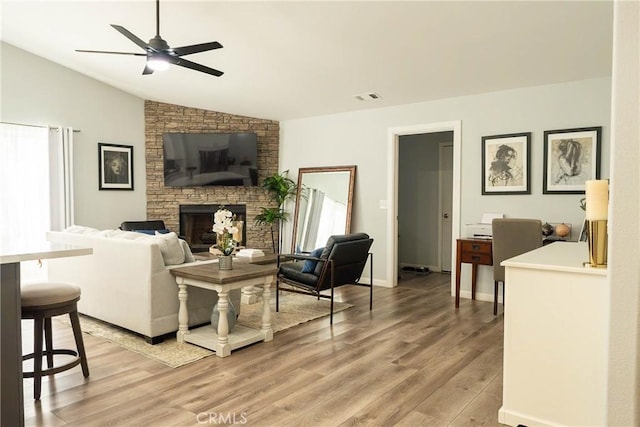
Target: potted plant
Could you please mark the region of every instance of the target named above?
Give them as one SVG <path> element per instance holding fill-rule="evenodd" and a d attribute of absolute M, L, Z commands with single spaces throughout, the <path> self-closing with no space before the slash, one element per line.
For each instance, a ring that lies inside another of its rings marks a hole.
<path fill-rule="evenodd" d="M 234 238 L 234 234 L 238 232 L 238 228 L 233 225 L 234 216 L 232 212 L 221 206 L 214 215 L 214 224 L 212 229 L 217 235 L 217 245 L 219 250 L 222 251 L 223 255 L 219 257 L 219 268 L 222 270 L 232 270 L 232 258 L 231 256 L 237 243 Z"/>
<path fill-rule="evenodd" d="M 270 192 L 273 202 L 277 204 L 277 207 L 260 207 L 261 211 L 255 218 L 256 225 L 269 225 L 271 233 L 272 245 L 274 253 L 279 253 L 281 244 L 283 223 L 287 221 L 288 217 L 288 213 L 284 210 L 284 206 L 287 200 L 296 195 L 297 189 L 297 185 L 292 179 L 288 177 L 288 170 L 281 173 L 276 173 L 264 179 L 262 187 Z M 276 248 L 275 233 L 275 225 L 277 221 L 279 228 L 279 240 Z"/>

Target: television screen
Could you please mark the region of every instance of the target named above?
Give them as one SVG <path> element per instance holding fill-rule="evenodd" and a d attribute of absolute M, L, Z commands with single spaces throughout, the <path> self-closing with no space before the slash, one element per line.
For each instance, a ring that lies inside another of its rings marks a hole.
<path fill-rule="evenodd" d="M 164 133 L 163 138 L 164 170 L 164 180 L 165 186 L 175 187 L 196 186 L 258 186 L 257 151 L 257 137 L 255 133 Z"/>

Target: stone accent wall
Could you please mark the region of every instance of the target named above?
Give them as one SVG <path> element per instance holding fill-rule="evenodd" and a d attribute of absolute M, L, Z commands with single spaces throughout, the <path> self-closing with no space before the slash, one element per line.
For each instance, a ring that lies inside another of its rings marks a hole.
<path fill-rule="evenodd" d="M 199 133 L 208 132 L 252 132 L 257 134 L 258 144 L 258 177 L 260 185 L 266 177 L 278 172 L 279 136 L 279 122 L 156 102 L 147 100 L 145 104 L 145 125 L 147 218 L 163 220 L 168 229 L 179 231 L 179 204 L 245 204 L 248 218 L 246 226 L 247 247 L 258 248 L 272 252 L 271 234 L 268 226 L 258 226 L 254 224 L 253 218 L 260 213 L 260 207 L 275 207 L 268 192 L 259 187 L 215 186 L 189 187 L 164 187 L 162 136 L 165 132 Z"/>

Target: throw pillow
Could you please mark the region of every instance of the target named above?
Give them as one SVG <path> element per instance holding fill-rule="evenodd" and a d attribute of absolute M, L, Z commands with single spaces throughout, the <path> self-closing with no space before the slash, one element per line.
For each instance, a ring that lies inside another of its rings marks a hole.
<path fill-rule="evenodd" d="M 179 239 L 180 243 L 185 254 L 184 261 L 186 263 L 193 262 L 196 260 L 195 259 L 190 248 L 188 244 L 185 240 L 181 239 Z"/>
<path fill-rule="evenodd" d="M 172 232 L 164 234 L 158 232 L 155 235 L 154 239 L 158 242 L 165 265 L 175 265 L 184 263 L 185 257 L 184 251 L 175 232 Z"/>
<path fill-rule="evenodd" d="M 314 270 L 316 266 L 318 261 L 314 260 L 306 260 L 301 271 L 303 273 L 312 273 Z M 322 252 L 325 248 L 323 247 L 313 250 L 310 254 L 311 257 L 315 257 L 317 258 L 321 256 Z"/>

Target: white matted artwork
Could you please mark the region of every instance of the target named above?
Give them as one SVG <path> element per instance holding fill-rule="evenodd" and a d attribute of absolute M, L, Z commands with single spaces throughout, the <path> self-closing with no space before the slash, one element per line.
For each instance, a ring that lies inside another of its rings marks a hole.
<path fill-rule="evenodd" d="M 599 179 L 600 147 L 601 127 L 591 127 L 548 131 L 544 131 L 544 161 L 543 194 L 585 194 L 585 181 Z"/>
<path fill-rule="evenodd" d="M 99 143 L 98 146 L 99 168 L 99 190 L 133 190 L 133 146 Z"/>
<path fill-rule="evenodd" d="M 530 194 L 530 148 L 531 132 L 523 133 L 488 136 L 482 138 L 482 195 L 501 194 Z"/>

